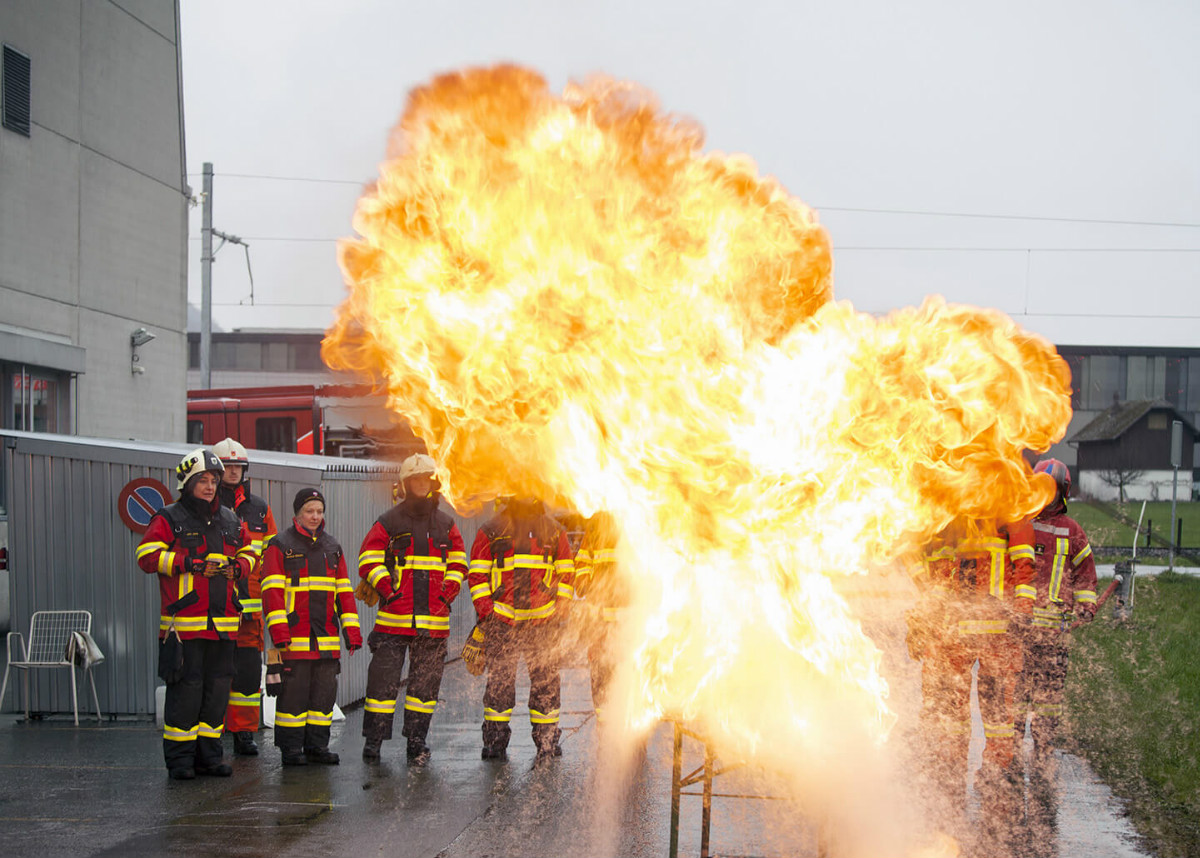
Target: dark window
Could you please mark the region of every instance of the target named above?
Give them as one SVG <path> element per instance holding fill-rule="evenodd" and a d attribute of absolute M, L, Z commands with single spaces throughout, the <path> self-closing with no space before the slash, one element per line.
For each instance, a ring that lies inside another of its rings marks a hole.
<path fill-rule="evenodd" d="M 201 420 L 189 420 L 187 423 L 187 443 L 190 445 L 202 445 L 204 442 L 204 422 Z"/>
<path fill-rule="evenodd" d="M 256 421 L 256 449 L 267 450 L 285 452 L 296 452 L 296 419 L 291 417 L 284 418 L 261 418 Z"/>
<path fill-rule="evenodd" d="M 31 62 L 29 57 L 7 45 L 3 45 L 2 78 L 0 82 L 0 105 L 3 127 L 28 137 L 30 133 Z"/>
<path fill-rule="evenodd" d="M 320 353 L 321 343 L 317 342 L 296 343 L 292 344 L 292 359 L 290 369 L 295 370 L 319 370 L 324 368 Z"/>
<path fill-rule="evenodd" d="M 200 345 L 199 340 L 189 340 L 188 347 L 188 365 L 189 369 L 200 369 Z"/>
<path fill-rule="evenodd" d="M 1080 355 L 1068 355 L 1063 357 L 1067 363 L 1071 373 L 1071 405 L 1074 410 L 1083 410 L 1083 399 L 1081 393 L 1084 388 L 1084 373 L 1085 357 Z"/>

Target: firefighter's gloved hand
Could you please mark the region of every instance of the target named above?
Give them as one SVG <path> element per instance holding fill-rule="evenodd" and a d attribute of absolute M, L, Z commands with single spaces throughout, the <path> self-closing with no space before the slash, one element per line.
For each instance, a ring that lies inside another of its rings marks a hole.
<path fill-rule="evenodd" d="M 1089 604 L 1079 606 L 1078 611 L 1078 617 L 1083 622 L 1090 622 L 1094 619 L 1096 611 L 1095 605 Z"/>
<path fill-rule="evenodd" d="M 343 628 L 343 634 L 347 648 L 347 652 L 351 654 L 362 648 L 363 642 L 360 629 L 353 626 L 347 626 Z"/>
<path fill-rule="evenodd" d="M 183 561 L 183 568 L 185 573 L 196 575 L 200 575 L 205 574 L 207 565 L 204 558 L 196 557 L 186 557 Z"/>
<path fill-rule="evenodd" d="M 210 577 L 219 574 L 229 577 L 230 566 L 234 566 L 234 561 L 226 555 L 219 553 L 210 553 L 204 558 L 205 566 L 205 574 Z M 233 573 L 236 575 L 236 566 Z"/>

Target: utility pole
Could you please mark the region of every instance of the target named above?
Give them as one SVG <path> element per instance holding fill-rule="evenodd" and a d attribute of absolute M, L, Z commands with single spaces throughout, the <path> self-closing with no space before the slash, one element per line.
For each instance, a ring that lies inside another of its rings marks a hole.
<path fill-rule="evenodd" d="M 1173 472 L 1171 518 L 1171 529 L 1169 535 L 1170 544 L 1169 555 L 1169 568 L 1173 570 L 1176 540 L 1177 536 L 1176 517 L 1176 502 L 1178 475 L 1179 468 L 1182 463 L 1182 422 L 1176 419 L 1172 424 L 1172 431 L 1170 455 Z"/>
<path fill-rule="evenodd" d="M 202 215 L 202 272 L 201 319 L 200 342 L 200 386 L 204 389 L 211 388 L 211 371 L 212 273 L 211 268 L 213 260 L 212 245 L 212 208 L 213 166 L 211 162 L 204 162 L 203 168 Z"/>

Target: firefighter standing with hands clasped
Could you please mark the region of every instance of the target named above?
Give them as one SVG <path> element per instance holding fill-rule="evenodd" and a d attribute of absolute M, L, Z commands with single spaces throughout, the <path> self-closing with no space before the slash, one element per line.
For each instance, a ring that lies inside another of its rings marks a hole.
<path fill-rule="evenodd" d="M 464 541 L 451 516 L 439 509 L 439 495 L 435 461 L 428 455 L 414 454 L 402 462 L 400 476 L 402 500 L 378 518 L 362 542 L 359 557 L 359 574 L 362 580 L 356 593 L 370 604 L 381 603 L 368 643 L 372 656 L 368 671 L 363 729 L 363 760 L 379 762 L 382 742 L 391 737 L 406 651 L 409 659 L 409 677 L 405 693 L 403 733 L 407 740 L 407 760 L 412 765 L 424 765 L 431 755 L 426 739 L 438 698 L 446 658 L 450 608 L 461 587 L 467 567 Z"/>
<path fill-rule="evenodd" d="M 484 696 L 483 759 L 506 759 L 511 732 L 510 721 L 515 702 L 516 669 L 519 658 L 524 658 L 530 678 L 529 712 L 538 761 L 561 755 L 559 740 L 560 679 L 557 630 L 573 597 L 574 566 L 566 531 L 546 513 L 541 500 L 513 498 L 479 530 L 472 548 L 468 577 L 474 607 L 484 636 L 483 647 L 489 673 Z"/>
<path fill-rule="evenodd" d="M 341 545 L 324 530 L 325 498 L 317 488 L 300 489 L 293 502 L 294 524 L 268 542 L 263 560 L 262 592 L 269 633 L 276 647 L 282 651 L 282 677 L 277 699 L 274 733 L 284 766 L 339 763 L 339 756 L 328 748 L 340 666 L 339 623 L 350 655 L 363 645 L 353 594 Z"/>
<path fill-rule="evenodd" d="M 160 673 L 166 682 L 163 743 L 165 761 L 171 779 L 190 780 L 198 774 L 228 777 L 233 769 L 224 763 L 221 737 L 234 671 L 235 649 L 240 620 L 236 598 L 238 581 L 249 576 L 258 558 L 249 531 L 233 512 L 222 507 L 216 496 L 224 466 L 209 450 L 197 449 L 184 457 L 175 469 L 180 499 L 158 511 L 151 520 L 136 551 L 138 565 L 148 574 L 157 574 L 162 605 L 160 621 Z"/>
<path fill-rule="evenodd" d="M 235 657 L 235 672 L 225 724 L 226 729 L 233 734 L 235 754 L 253 756 L 259 753 L 253 736 L 259 730 L 261 697 L 263 633 L 260 562 L 256 563 L 250 575 L 238 581 L 238 596 L 242 612 Z M 265 542 L 278 532 L 270 507 L 264 499 L 250 492 L 248 479 L 249 461 L 245 447 L 230 437 L 214 445 L 213 452 L 225 467 L 217 495 L 222 505 L 234 511 L 250 532 L 256 553 L 261 556 Z"/>
<path fill-rule="evenodd" d="M 1057 459 L 1048 458 L 1038 462 L 1033 470 L 1054 480 L 1056 491 L 1054 499 L 1033 520 L 1037 568 L 1036 595 L 1030 628 L 1025 639 L 1025 659 L 1020 702 L 1032 706 L 1033 769 L 1030 774 L 1029 820 L 1035 848 L 1047 846 L 1054 822 L 1053 784 L 1054 780 L 1053 751 L 1059 723 L 1068 664 L 1069 627 L 1077 620 L 1090 621 L 1096 613 L 1096 570 L 1090 544 L 1082 527 L 1066 513 L 1072 479 L 1066 465 Z"/>

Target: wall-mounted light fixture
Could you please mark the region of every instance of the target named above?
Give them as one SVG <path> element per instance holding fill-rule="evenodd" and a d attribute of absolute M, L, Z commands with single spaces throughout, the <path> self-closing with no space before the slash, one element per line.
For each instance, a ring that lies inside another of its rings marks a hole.
<path fill-rule="evenodd" d="M 131 374 L 138 375 L 145 373 L 144 367 L 140 365 L 140 358 L 138 352 L 138 348 L 148 343 L 156 338 L 156 335 L 148 330 L 144 327 L 140 327 L 132 333 L 130 338 L 131 346 Z"/>

